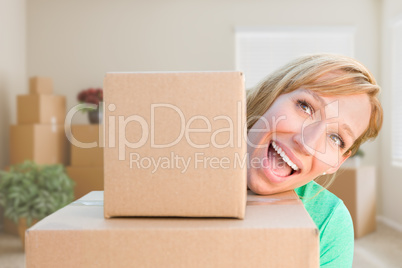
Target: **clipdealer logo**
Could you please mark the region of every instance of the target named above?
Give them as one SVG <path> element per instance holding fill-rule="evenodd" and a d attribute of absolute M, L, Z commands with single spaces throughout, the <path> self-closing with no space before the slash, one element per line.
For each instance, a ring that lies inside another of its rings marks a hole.
<path fill-rule="evenodd" d="M 199 153 L 200 149 L 212 148 L 241 148 L 244 139 L 248 146 L 260 150 L 266 150 L 268 143 L 254 144 L 247 139 L 247 123 L 243 116 L 243 104 L 239 100 L 237 104 L 236 119 L 225 115 L 218 115 L 210 119 L 203 115 L 194 115 L 186 120 L 185 113 L 178 107 L 168 103 L 156 103 L 150 105 L 150 118 L 148 122 L 143 116 L 136 114 L 126 116 L 118 114 L 118 110 L 115 104 L 107 104 L 107 118 L 105 118 L 107 129 L 99 127 L 99 141 L 84 143 L 74 138 L 71 131 L 71 124 L 74 114 L 81 109 L 86 108 L 98 109 L 96 104 L 78 104 L 68 112 L 65 122 L 65 133 L 72 145 L 82 148 L 92 148 L 97 147 L 118 148 L 118 161 L 126 161 L 128 156 L 129 168 L 146 169 L 151 169 L 153 173 L 160 169 L 177 169 L 185 173 L 193 162 L 194 168 L 217 168 L 221 169 L 243 167 L 247 163 L 247 167 L 258 168 L 263 165 L 264 159 L 236 153 L 232 158 L 211 156 Z M 326 143 L 322 152 L 318 150 L 305 139 L 306 133 L 311 127 L 317 124 L 324 124 L 328 127 L 326 120 L 339 117 L 339 103 L 335 101 L 327 105 L 323 111 L 317 111 L 317 116 L 312 120 L 307 119 L 303 122 L 300 132 L 303 145 L 309 153 L 321 161 L 334 166 L 339 162 L 328 159 L 326 153 Z M 161 112 L 171 111 L 179 117 L 179 130 L 178 135 L 168 142 L 162 143 L 156 143 L 156 123 L 158 119 L 156 115 L 157 110 Z M 134 151 L 146 145 L 152 149 L 165 149 L 172 148 L 184 139 L 190 147 L 196 149 L 193 154 L 179 155 L 172 151 L 163 156 L 156 157 L 145 155 L 140 151 Z M 286 116 L 281 116 L 277 118 L 271 118 L 271 123 L 263 116 L 258 116 L 258 120 L 262 121 L 262 127 L 258 129 L 251 129 L 249 133 L 256 133 L 266 138 L 267 133 L 273 133 L 271 138 L 275 139 L 277 126 L 287 120 Z M 130 141 L 126 138 L 127 128 L 131 123 L 140 127 L 141 133 L 135 142 Z M 190 135 L 199 133 L 209 135 L 209 142 L 201 144 L 195 143 Z M 217 135 L 224 133 L 229 137 L 224 143 L 217 143 Z M 224 121 L 227 126 L 212 130 L 214 124 L 218 121 Z M 203 121 L 205 128 L 195 128 L 191 125 L 197 121 Z M 107 130 L 108 139 L 101 139 Z M 101 113 L 105 105 L 101 103 L 99 111 Z M 338 129 L 337 122 L 331 129 Z"/>

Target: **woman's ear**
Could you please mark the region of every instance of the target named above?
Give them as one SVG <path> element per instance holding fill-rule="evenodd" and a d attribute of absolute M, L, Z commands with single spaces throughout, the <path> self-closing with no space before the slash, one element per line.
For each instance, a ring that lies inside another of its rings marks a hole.
<path fill-rule="evenodd" d="M 349 151 L 346 155 L 342 155 L 341 158 L 339 162 L 336 166 L 332 167 L 326 171 L 326 174 L 331 174 L 335 173 L 346 160 L 347 159 L 351 156 L 351 151 Z"/>

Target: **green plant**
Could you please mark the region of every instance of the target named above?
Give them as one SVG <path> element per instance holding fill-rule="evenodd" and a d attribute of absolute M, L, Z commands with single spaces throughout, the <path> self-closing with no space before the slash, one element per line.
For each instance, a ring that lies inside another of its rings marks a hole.
<path fill-rule="evenodd" d="M 29 227 L 33 219 L 40 220 L 73 201 L 74 197 L 74 182 L 66 174 L 62 165 L 45 165 L 41 166 L 29 161 L 23 163 L 11 166 L 9 171 L 0 171 L 0 203 L 4 208 L 4 216 L 10 219 L 17 223 L 20 218 L 26 218 Z"/>

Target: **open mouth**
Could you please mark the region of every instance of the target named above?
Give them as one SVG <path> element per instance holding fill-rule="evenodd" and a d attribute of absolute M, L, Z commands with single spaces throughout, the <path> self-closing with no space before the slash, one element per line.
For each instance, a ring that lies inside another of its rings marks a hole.
<path fill-rule="evenodd" d="M 292 162 L 286 154 L 279 145 L 276 144 L 274 140 L 269 145 L 267 153 L 268 163 L 268 167 L 274 175 L 278 176 L 279 177 L 287 177 L 292 175 L 299 174 L 301 170 L 296 164 Z"/>

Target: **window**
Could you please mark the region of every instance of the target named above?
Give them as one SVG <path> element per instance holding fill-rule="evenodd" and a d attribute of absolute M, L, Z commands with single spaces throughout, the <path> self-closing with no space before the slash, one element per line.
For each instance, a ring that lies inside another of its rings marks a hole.
<path fill-rule="evenodd" d="M 236 69 L 244 73 L 246 81 L 246 89 L 254 86 L 267 75 L 278 68 L 296 57 L 307 54 L 323 52 L 341 54 L 352 57 L 354 53 L 354 35 L 355 31 L 353 27 L 305 27 L 283 28 L 236 28 L 235 32 L 236 52 Z"/>

